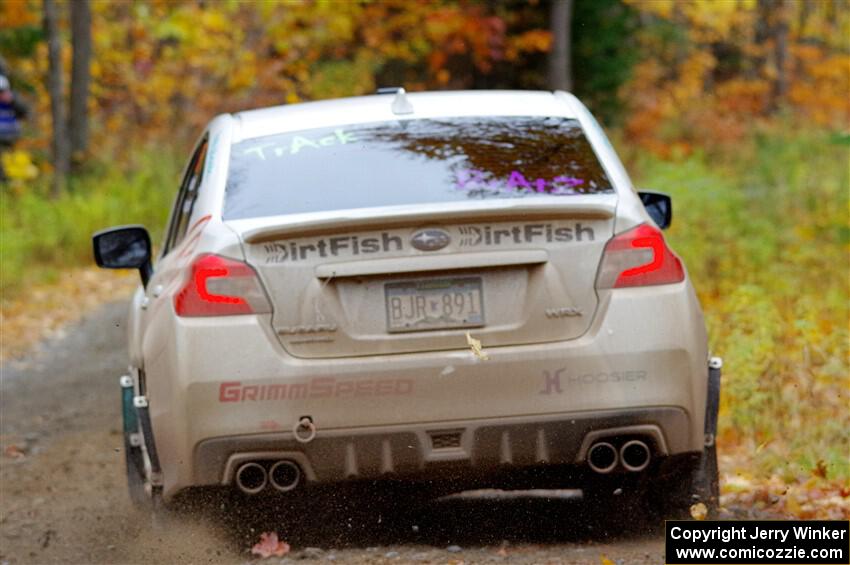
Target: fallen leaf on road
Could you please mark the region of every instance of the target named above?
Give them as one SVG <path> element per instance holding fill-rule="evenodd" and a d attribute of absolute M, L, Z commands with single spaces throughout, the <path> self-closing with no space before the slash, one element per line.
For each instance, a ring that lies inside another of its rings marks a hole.
<path fill-rule="evenodd" d="M 708 510 L 705 504 L 700 502 L 695 504 L 690 507 L 690 515 L 696 520 L 704 520 L 708 514 Z"/>
<path fill-rule="evenodd" d="M 274 532 L 269 533 L 262 533 L 260 536 L 260 542 L 255 545 L 250 552 L 254 555 L 258 555 L 262 558 L 266 558 L 274 556 L 281 557 L 290 551 L 290 547 L 286 542 L 278 540 L 278 535 Z"/>
<path fill-rule="evenodd" d="M 11 444 L 4 449 L 4 454 L 8 457 L 15 459 L 20 458 L 24 458 L 26 455 L 17 445 Z"/>
<path fill-rule="evenodd" d="M 615 565 L 615 563 L 603 555 L 600 556 L 601 560 L 601 564 L 604 565 Z"/>
<path fill-rule="evenodd" d="M 801 506 L 797 498 L 797 494 L 795 489 L 789 489 L 785 499 L 785 510 L 793 516 L 795 517 L 799 517 L 802 511 Z"/>
<path fill-rule="evenodd" d="M 830 480 L 827 475 L 832 471 L 828 463 L 824 462 L 821 467 L 826 467 L 827 477 L 819 476 L 815 468 L 807 475 L 800 475 L 795 478 L 778 474 L 754 476 L 744 470 L 751 464 L 752 451 L 742 450 L 738 452 L 723 454 L 721 466 L 725 471 L 721 479 L 722 491 L 720 504 L 727 509 L 725 513 L 740 514 L 754 510 L 761 513 L 770 512 L 764 518 L 807 518 L 845 520 L 850 517 L 850 486 L 845 479 L 836 477 Z"/>
<path fill-rule="evenodd" d="M 759 502 L 765 505 L 769 504 L 771 500 L 771 493 L 769 489 L 765 486 L 761 486 L 753 490 L 753 499 L 755 502 Z"/>

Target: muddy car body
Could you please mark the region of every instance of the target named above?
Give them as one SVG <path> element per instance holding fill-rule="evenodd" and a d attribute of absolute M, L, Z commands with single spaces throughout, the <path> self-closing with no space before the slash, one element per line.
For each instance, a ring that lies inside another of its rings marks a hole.
<path fill-rule="evenodd" d="M 456 487 L 470 485 L 542 487 L 638 482 L 645 486 L 676 476 L 686 495 L 706 498 L 705 475 L 717 477 L 710 447 L 717 402 L 709 378 L 707 342 L 700 306 L 680 260 L 667 247 L 659 229 L 669 221 L 669 200 L 658 194 L 638 194 L 599 125 L 576 98 L 564 92 L 461 92 L 398 94 L 309 103 L 217 116 L 202 134 L 185 173 L 155 270 L 144 255 L 140 228 L 119 228 L 95 234 L 96 256 L 103 267 L 141 267 L 144 282 L 131 301 L 129 337 L 131 375 L 123 379 L 130 482 L 168 499 L 189 486 L 228 485 L 249 493 L 297 490 L 311 484 L 382 478 Z"/>

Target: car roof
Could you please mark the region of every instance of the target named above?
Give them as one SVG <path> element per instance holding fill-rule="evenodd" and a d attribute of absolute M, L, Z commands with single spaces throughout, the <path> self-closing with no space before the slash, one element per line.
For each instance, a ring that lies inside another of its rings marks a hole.
<path fill-rule="evenodd" d="M 570 118 L 576 117 L 569 104 L 552 92 L 536 91 L 483 90 L 479 91 L 450 91 L 371 95 L 286 105 L 246 111 L 233 114 L 235 121 L 234 142 L 281 133 L 340 125 L 408 119 L 471 116 L 562 116 Z M 393 113 L 393 104 L 397 97 L 406 97 L 413 111 L 409 113 Z"/>

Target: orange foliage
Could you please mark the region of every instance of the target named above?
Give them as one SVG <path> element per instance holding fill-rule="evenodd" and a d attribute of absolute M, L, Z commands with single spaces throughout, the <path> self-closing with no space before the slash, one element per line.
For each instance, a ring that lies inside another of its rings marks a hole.
<path fill-rule="evenodd" d="M 521 18 L 517 7 L 496 7 L 475 1 L 385 0 L 378 2 L 334 2 L 314 0 L 295 3 L 265 2 L 140 0 L 136 2 L 93 2 L 92 146 L 104 155 L 119 155 L 138 142 L 167 139 L 184 141 L 188 132 L 194 135 L 212 115 L 246 108 L 373 92 L 377 86 L 405 85 L 409 90 L 429 88 L 467 88 L 499 69 L 510 77 L 524 72 L 529 57 L 551 50 L 552 38 L 546 27 L 545 6 L 532 3 Z M 779 107 L 797 118 L 833 128 L 847 128 L 850 123 L 850 8 L 840 2 L 788 2 L 773 16 L 789 23 L 787 62 L 783 67 L 789 89 L 777 105 L 774 88 L 779 72 L 772 42 L 756 41 L 756 30 L 764 24 L 757 1 L 711 2 L 696 0 L 623 0 L 639 12 L 636 48 L 641 55 L 619 97 L 628 110 L 624 130 L 629 140 L 664 157 L 690 152 L 695 146 L 733 143 L 742 138 L 753 123 L 764 120 Z M 30 57 L 7 57 L 15 75 L 34 88 L 35 113 L 21 147 L 46 155 L 50 126 L 49 101 L 42 83 L 46 72 L 45 46 L 41 43 Z M 6 28 L 38 26 L 41 18 L 39 0 L 0 2 L 0 19 Z M 71 50 L 66 40 L 63 53 L 66 70 L 70 68 Z M 676 33 L 658 33 L 665 25 Z"/>
<path fill-rule="evenodd" d="M 788 98 L 790 102 L 801 109 L 805 116 L 820 125 L 843 124 L 850 122 L 850 57 L 847 53 L 831 54 L 817 47 L 808 45 L 795 45 L 792 50 L 792 55 L 799 68 L 799 74 L 807 78 L 791 82 Z"/>
<path fill-rule="evenodd" d="M 787 59 L 780 73 L 775 52 L 775 39 L 760 43 L 756 42 L 756 28 L 768 24 L 755 1 L 734 2 L 704 2 L 696 0 L 662 0 L 651 2 L 625 0 L 646 17 L 674 25 L 686 32 L 686 40 L 671 46 L 652 33 L 651 24 L 638 35 L 641 50 L 650 56 L 636 64 L 632 78 L 622 89 L 622 96 L 630 110 L 624 129 L 629 140 L 660 156 L 666 157 L 688 151 L 695 145 L 710 148 L 739 142 L 756 123 L 770 119 L 775 105 L 796 120 L 814 122 L 821 126 L 843 129 L 850 127 L 850 57 L 847 53 L 847 33 L 850 29 L 850 11 L 847 6 L 832 2 L 815 3 L 787 2 L 771 16 L 788 24 Z M 775 89 L 781 73 L 788 85 L 787 94 L 782 98 Z M 730 70 L 728 61 L 720 61 L 718 51 L 738 65 Z"/>
<path fill-rule="evenodd" d="M 92 108 L 92 146 L 105 155 L 121 154 L 137 142 L 185 138 L 187 132 L 194 134 L 215 114 L 247 108 L 374 92 L 376 87 L 403 84 L 411 90 L 442 87 L 463 88 L 472 85 L 472 73 L 487 75 L 497 63 L 508 60 L 521 65 L 524 54 L 548 50 L 548 31 L 531 29 L 512 37 L 503 18 L 479 2 L 439 3 L 423 0 L 385 0 L 381 2 L 331 2 L 316 0 L 295 3 L 273 2 L 170 2 L 163 0 L 141 0 L 137 2 L 92 2 L 93 17 Z M 42 83 L 47 60 L 41 44 L 33 57 L 9 58 L 14 74 L 35 87 L 35 123 L 29 124 L 28 148 L 46 149 L 50 125 L 49 101 Z M 0 2 L 0 19 L 11 26 L 39 25 L 41 2 Z M 70 46 L 66 40 L 64 48 L 66 71 L 70 68 Z M 62 22 L 65 37 L 69 33 L 67 20 Z"/>
<path fill-rule="evenodd" d="M 2 16 L 3 26 L 11 28 L 20 27 L 30 25 L 37 25 L 39 22 L 39 17 L 26 2 L 20 1 L 8 1 L 3 3 L 0 9 Z"/>

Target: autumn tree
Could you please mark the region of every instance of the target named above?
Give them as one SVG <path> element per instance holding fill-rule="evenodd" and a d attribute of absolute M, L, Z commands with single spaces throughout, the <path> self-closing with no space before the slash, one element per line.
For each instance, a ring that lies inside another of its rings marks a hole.
<path fill-rule="evenodd" d="M 764 76 L 770 81 L 771 87 L 765 111 L 770 112 L 775 111 L 779 104 L 785 100 L 788 90 L 788 78 L 787 71 L 789 51 L 788 46 L 789 23 L 788 18 L 788 7 L 785 0 L 758 0 L 757 9 L 758 17 L 756 21 L 755 40 L 758 57 L 758 65 Z M 768 63 L 772 67 L 769 72 L 765 68 Z"/>
<path fill-rule="evenodd" d="M 741 135 L 754 115 L 769 119 L 776 112 L 770 101 L 819 124 L 846 123 L 850 16 L 850 3 L 840 0 L 706 2 L 699 0 L 539 0 L 531 3 L 466 0 L 383 0 L 379 2 L 162 2 L 158 0 L 115 2 L 20 0 L 0 3 L 0 51 L 7 60 L 17 88 L 34 103 L 34 118 L 19 146 L 41 159 L 49 141 L 51 109 L 61 112 L 55 81 L 59 56 L 56 37 L 41 26 L 42 10 L 71 8 L 70 35 L 74 44 L 70 110 L 64 117 L 77 155 L 88 141 L 103 156 L 120 155 L 139 143 L 168 141 L 183 145 L 216 113 L 301 101 L 372 93 L 377 86 L 403 85 L 408 89 L 517 88 L 524 89 L 571 88 L 606 125 L 623 125 L 630 141 L 657 145 L 658 153 L 670 152 L 678 141 L 691 147 L 709 137 L 725 144 Z M 90 65 L 84 62 L 87 42 L 80 24 L 91 9 Z M 90 69 L 89 104 L 84 103 L 83 71 Z M 86 129 L 85 108 L 89 106 L 91 130 Z"/>
<path fill-rule="evenodd" d="M 79 163 L 88 146 L 88 107 L 91 55 L 91 10 L 89 0 L 76 0 L 71 3 L 71 31 L 73 55 L 70 97 L 70 108 L 68 128 L 71 156 L 75 164 Z"/>
<path fill-rule="evenodd" d="M 59 33 L 59 17 L 55 0 L 43 0 L 43 26 L 48 49 L 48 60 L 47 89 L 49 94 L 52 119 L 52 150 L 54 171 L 52 189 L 52 195 L 57 198 L 64 188 L 66 176 L 69 170 L 70 154 L 66 128 L 63 94 L 63 87 L 61 45 Z"/>
<path fill-rule="evenodd" d="M 552 36 L 552 46 L 549 56 L 549 87 L 554 90 L 572 90 L 571 56 L 571 27 L 573 7 L 573 0 L 552 0 L 550 11 L 550 28 Z"/>

